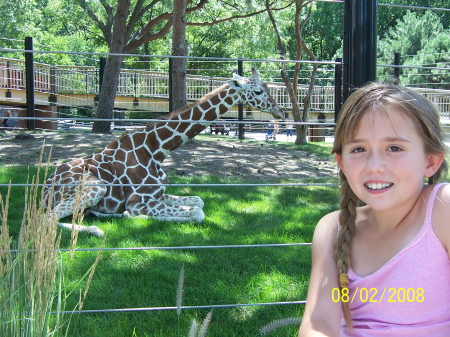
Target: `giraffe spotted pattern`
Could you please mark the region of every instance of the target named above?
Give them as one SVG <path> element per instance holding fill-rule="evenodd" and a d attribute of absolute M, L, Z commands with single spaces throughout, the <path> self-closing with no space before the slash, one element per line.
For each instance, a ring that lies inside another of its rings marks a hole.
<path fill-rule="evenodd" d="M 164 220 L 185 221 L 204 221 L 203 202 L 198 196 L 174 196 L 165 194 L 165 185 L 169 182 L 162 168 L 162 164 L 167 155 L 194 137 L 206 128 L 209 122 L 216 120 L 233 106 L 243 103 L 255 109 L 271 113 L 277 119 L 284 119 L 284 114 L 270 95 L 266 84 L 260 81 L 258 72 L 252 68 L 252 76 L 247 78 L 236 75 L 225 84 L 192 104 L 173 112 L 154 122 L 148 123 L 145 129 L 126 133 L 97 153 L 69 162 L 58 167 L 48 180 L 45 189 L 45 196 L 54 216 L 62 218 L 72 215 L 76 209 L 83 209 L 98 216 L 115 217 L 119 216 L 142 217 Z M 95 226 L 84 226 L 78 225 L 73 228 L 79 231 L 85 231 L 101 237 L 104 231 Z M 72 228 L 72 224 L 58 223 L 61 227 Z"/>

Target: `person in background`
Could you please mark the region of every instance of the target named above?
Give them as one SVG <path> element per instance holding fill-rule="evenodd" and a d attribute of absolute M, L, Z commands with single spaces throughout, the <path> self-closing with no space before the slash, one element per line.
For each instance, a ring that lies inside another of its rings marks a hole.
<path fill-rule="evenodd" d="M 12 115 L 10 110 L 6 110 L 3 118 L 0 122 L 3 127 L 10 127 L 12 116 Z"/>
<path fill-rule="evenodd" d="M 287 140 L 292 139 L 293 135 L 293 132 L 294 126 L 292 122 L 292 121 L 288 120 L 290 121 L 287 121 L 286 126 L 286 130 Z"/>

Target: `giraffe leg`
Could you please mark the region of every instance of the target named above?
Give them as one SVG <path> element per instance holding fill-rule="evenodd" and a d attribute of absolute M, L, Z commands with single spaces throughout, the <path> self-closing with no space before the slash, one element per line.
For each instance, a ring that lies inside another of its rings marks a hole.
<path fill-rule="evenodd" d="M 104 213 L 90 209 L 86 211 L 85 215 L 91 214 L 97 217 L 102 218 L 119 218 L 124 216 L 124 214 L 122 213 Z"/>
<path fill-rule="evenodd" d="M 172 221 L 183 222 L 191 221 L 198 222 L 202 222 L 204 219 L 204 213 L 200 207 L 182 206 L 175 206 L 164 204 L 164 206 L 159 208 L 151 217 L 158 220 Z"/>
<path fill-rule="evenodd" d="M 53 209 L 51 213 L 54 216 L 58 216 L 59 219 L 72 215 L 76 212 L 96 205 L 104 196 L 107 190 L 106 186 L 98 186 L 103 183 L 100 181 L 94 181 L 90 180 L 90 182 L 97 185 L 97 186 L 86 186 L 82 191 L 77 200 L 77 192 L 80 193 L 75 187 L 69 188 L 63 193 L 57 205 Z M 66 223 L 58 222 L 58 226 L 65 228 L 82 232 L 83 231 L 100 237 L 104 235 L 103 231 L 96 226 L 87 226 L 77 225 L 70 223 Z"/>
<path fill-rule="evenodd" d="M 159 199 L 163 202 L 169 205 L 188 206 L 203 208 L 204 207 L 204 203 L 200 197 L 196 196 L 175 196 L 166 194 L 162 194 L 164 195 Z"/>
<path fill-rule="evenodd" d="M 149 200 L 143 200 L 144 198 L 136 196 L 130 199 L 126 206 L 126 211 L 123 216 L 138 217 L 151 218 L 159 220 L 184 222 L 191 221 L 202 222 L 204 219 L 204 214 L 201 208 L 196 206 L 184 206 L 174 205 L 158 200 L 151 199 Z"/>

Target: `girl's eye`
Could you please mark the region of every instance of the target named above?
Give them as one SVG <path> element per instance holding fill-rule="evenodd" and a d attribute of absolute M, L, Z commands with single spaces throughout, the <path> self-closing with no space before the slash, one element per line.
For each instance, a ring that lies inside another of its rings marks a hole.
<path fill-rule="evenodd" d="M 396 146 L 390 146 L 388 149 L 388 151 L 393 152 L 399 152 L 403 150 L 400 148 L 401 147 Z"/>
<path fill-rule="evenodd" d="M 365 151 L 366 150 L 362 147 L 357 147 L 353 149 L 352 148 L 351 153 L 360 153 Z"/>

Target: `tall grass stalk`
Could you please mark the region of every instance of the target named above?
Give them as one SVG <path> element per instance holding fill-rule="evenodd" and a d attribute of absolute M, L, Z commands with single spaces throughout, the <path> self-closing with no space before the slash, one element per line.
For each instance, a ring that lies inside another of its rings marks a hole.
<path fill-rule="evenodd" d="M 275 320 L 266 325 L 261 328 L 260 327 L 259 334 L 262 335 L 266 335 L 270 334 L 276 330 L 277 329 L 291 325 L 294 325 L 298 327 L 301 323 L 303 319 L 296 317 L 292 318 L 290 318 Z"/>
<path fill-rule="evenodd" d="M 203 321 L 201 326 L 200 327 L 195 319 L 192 320 L 191 326 L 190 328 L 188 337 L 206 337 L 207 331 L 212 319 L 213 310 L 210 310 L 209 312 Z"/>
<path fill-rule="evenodd" d="M 182 308 L 182 304 L 184 291 L 184 282 L 185 276 L 184 269 L 184 265 L 183 265 L 180 271 L 179 276 L 177 289 L 176 298 L 176 304 L 177 310 L 176 308 L 177 316 L 179 317 L 181 313 Z"/>
<path fill-rule="evenodd" d="M 67 335 L 67 326 L 70 319 L 64 318 L 65 298 L 62 255 L 59 251 L 60 243 L 60 231 L 58 231 L 58 217 L 51 213 L 51 204 L 52 196 L 48 197 L 48 208 L 43 197 L 43 193 L 39 186 L 42 165 L 40 164 L 36 175 L 32 180 L 31 187 L 26 189 L 24 211 L 17 247 L 12 250 L 12 240 L 9 235 L 8 226 L 8 213 L 10 186 L 5 200 L 0 194 L 1 227 L 0 238 L 0 337 L 33 337 L 62 336 Z M 88 285 L 83 296 L 84 300 L 98 260 L 98 257 L 89 275 Z M 76 219 L 83 219 L 78 213 Z M 44 172 L 47 176 L 48 165 Z M 82 306 L 81 301 L 77 307 Z M 56 314 L 51 310 L 56 309 Z"/>

